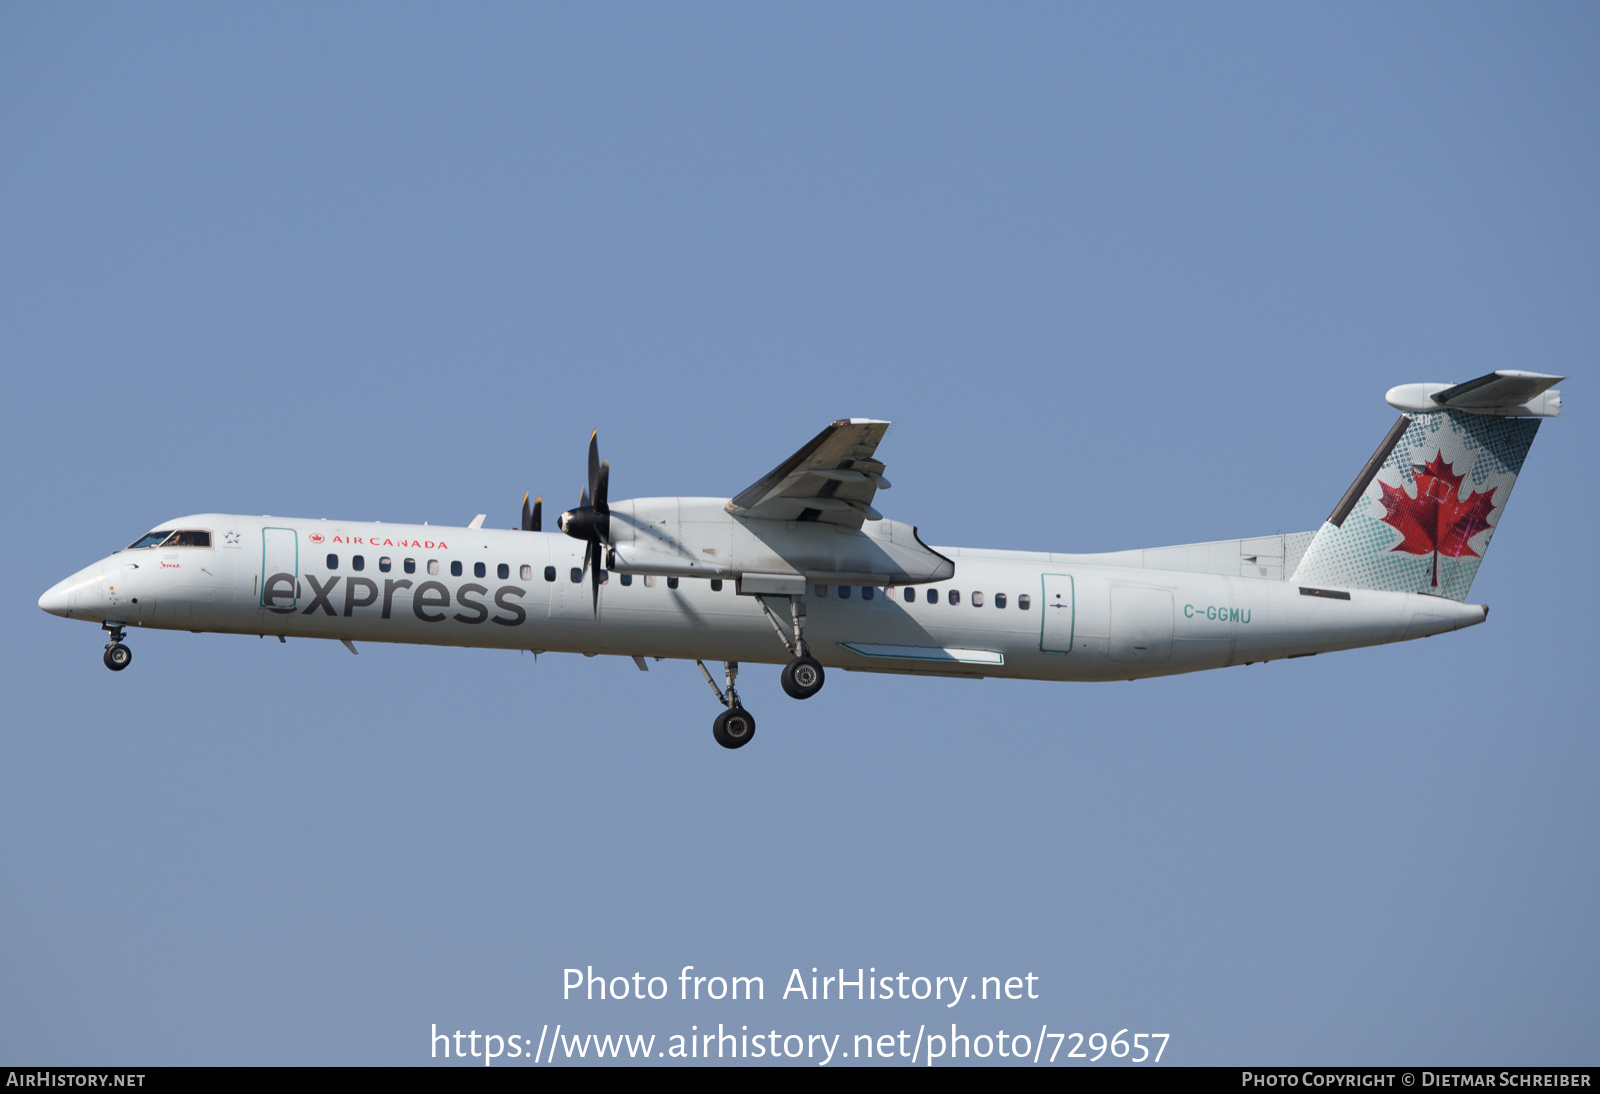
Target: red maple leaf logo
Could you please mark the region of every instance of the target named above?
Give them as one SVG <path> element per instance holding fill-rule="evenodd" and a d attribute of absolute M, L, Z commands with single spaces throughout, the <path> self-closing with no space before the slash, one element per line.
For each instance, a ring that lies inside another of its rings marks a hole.
<path fill-rule="evenodd" d="M 1391 550 L 1417 554 L 1433 554 L 1432 586 L 1438 586 L 1438 556 L 1442 554 L 1450 557 L 1479 556 L 1468 545 L 1473 536 L 1490 527 L 1487 518 L 1493 510 L 1495 487 L 1484 493 L 1473 491 L 1464 502 L 1458 497 L 1465 476 L 1455 474 L 1452 466 L 1444 462 L 1441 450 L 1430 463 L 1414 472 L 1417 491 L 1415 498 L 1398 488 L 1379 481 L 1382 492 L 1380 500 L 1387 513 L 1381 520 L 1401 531 L 1404 539 Z"/>
<path fill-rule="evenodd" d="M 324 538 L 321 533 L 312 533 L 309 538 L 313 543 L 321 543 Z"/>

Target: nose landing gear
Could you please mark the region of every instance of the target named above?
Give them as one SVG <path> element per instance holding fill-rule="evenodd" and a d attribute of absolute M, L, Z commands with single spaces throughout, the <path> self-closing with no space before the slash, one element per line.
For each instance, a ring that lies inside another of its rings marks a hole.
<path fill-rule="evenodd" d="M 719 700 L 727 709 L 713 721 L 713 736 L 717 743 L 728 749 L 737 749 L 748 743 L 753 737 L 756 725 L 754 717 L 743 708 L 734 684 L 738 671 L 738 662 L 724 662 L 726 686 L 726 693 L 716 685 L 709 671 L 701 661 L 697 660 L 697 665 Z"/>
<path fill-rule="evenodd" d="M 105 644 L 103 660 L 107 668 L 113 671 L 120 671 L 128 666 L 132 659 L 132 651 L 121 642 L 125 635 L 125 628 L 119 623 L 104 623 L 102 629 L 110 632 L 110 641 Z"/>

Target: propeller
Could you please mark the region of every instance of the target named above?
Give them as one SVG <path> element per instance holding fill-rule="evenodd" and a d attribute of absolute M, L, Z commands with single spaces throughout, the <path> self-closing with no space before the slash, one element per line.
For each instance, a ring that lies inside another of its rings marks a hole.
<path fill-rule="evenodd" d="M 557 525 L 564 534 L 586 542 L 584 568 L 590 573 L 594 612 L 598 615 L 598 600 L 604 551 L 609 545 L 609 511 L 607 500 L 609 473 L 609 461 L 602 462 L 599 457 L 596 430 L 591 436 L 588 457 L 588 486 L 581 491 L 579 507 L 562 513 Z"/>
<path fill-rule="evenodd" d="M 529 496 L 526 492 L 522 505 L 521 524 L 521 531 L 542 531 L 541 524 L 542 497 L 535 499 L 531 509 L 528 500 Z"/>

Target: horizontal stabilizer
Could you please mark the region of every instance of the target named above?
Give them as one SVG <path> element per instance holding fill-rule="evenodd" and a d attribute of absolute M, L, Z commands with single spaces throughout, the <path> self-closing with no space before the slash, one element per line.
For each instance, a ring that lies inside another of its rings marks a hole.
<path fill-rule="evenodd" d="M 1560 392 L 1551 389 L 1565 377 L 1514 370 L 1498 370 L 1484 376 L 1458 384 L 1425 383 L 1402 385 L 1391 389 L 1386 395 L 1386 401 L 1395 408 L 1408 413 L 1428 413 L 1447 409 L 1501 417 L 1558 417 L 1561 404 Z"/>

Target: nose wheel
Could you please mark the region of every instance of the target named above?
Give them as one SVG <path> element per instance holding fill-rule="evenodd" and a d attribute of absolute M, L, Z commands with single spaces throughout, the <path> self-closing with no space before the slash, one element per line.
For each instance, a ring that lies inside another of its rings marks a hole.
<path fill-rule="evenodd" d="M 107 668 L 113 671 L 122 671 L 132 662 L 132 650 L 121 642 L 126 632 L 121 624 L 103 624 L 103 629 L 110 631 L 110 641 L 105 645 L 103 659 Z"/>
<path fill-rule="evenodd" d="M 753 738 L 756 724 L 753 715 L 743 708 L 734 684 L 738 671 L 738 662 L 724 662 L 726 691 L 718 687 L 704 663 L 697 660 L 697 665 L 719 700 L 726 708 L 713 722 L 713 736 L 717 743 L 728 749 L 736 749 L 744 746 Z"/>

